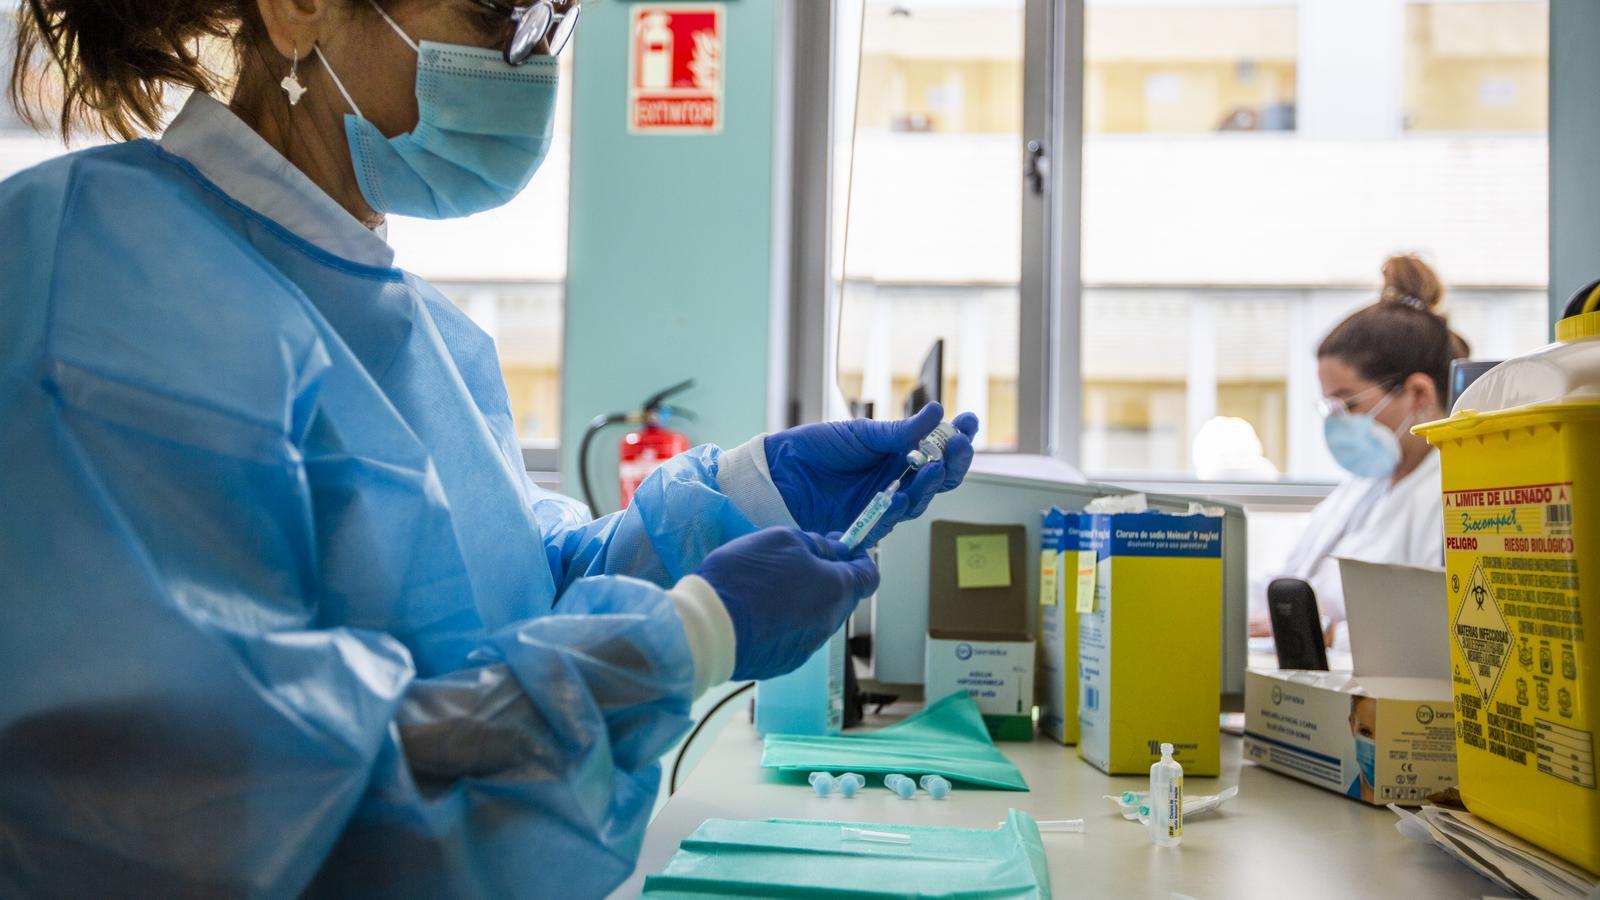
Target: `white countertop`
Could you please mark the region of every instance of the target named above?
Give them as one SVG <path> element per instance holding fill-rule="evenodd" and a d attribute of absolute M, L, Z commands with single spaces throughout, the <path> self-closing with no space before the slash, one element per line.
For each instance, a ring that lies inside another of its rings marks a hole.
<path fill-rule="evenodd" d="M 1241 761 L 1241 738 L 1222 734 L 1223 775 L 1219 778 L 1186 778 L 1185 789 L 1191 795 L 1213 794 L 1236 783 L 1240 793 L 1218 812 L 1186 824 L 1183 843 L 1177 848 L 1154 847 L 1142 826 L 1124 820 L 1102 795 L 1147 788 L 1147 777 L 1108 777 L 1077 758 L 1075 750 L 1041 738 L 1029 743 L 998 743 L 1033 788 L 1027 793 L 956 787 L 948 799 L 936 802 L 920 789 L 913 800 L 903 802 L 874 777 L 856 798 L 816 797 L 809 787 L 759 767 L 762 744 L 742 710 L 713 741 L 704 757 L 649 826 L 635 875 L 612 896 L 637 897 L 646 875 L 661 871 L 684 838 L 708 818 L 805 818 L 895 824 L 993 828 L 1013 806 L 1039 819 L 1086 818 L 1085 834 L 1043 834 L 1054 894 L 1059 897 L 1243 898 L 1461 898 L 1496 894 L 1496 887 L 1434 848 L 1416 844 L 1397 833 L 1392 811 L 1360 803 Z M 892 724 L 899 716 L 870 717 L 874 725 Z"/>

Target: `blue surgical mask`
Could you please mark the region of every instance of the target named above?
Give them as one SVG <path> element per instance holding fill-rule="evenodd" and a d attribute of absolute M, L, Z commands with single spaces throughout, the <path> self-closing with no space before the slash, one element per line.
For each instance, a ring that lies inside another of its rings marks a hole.
<path fill-rule="evenodd" d="M 1376 414 L 1388 404 L 1394 395 L 1390 393 L 1370 411 L 1362 414 L 1338 412 L 1327 415 L 1324 420 L 1324 433 L 1326 442 L 1332 456 L 1339 465 L 1358 477 L 1375 478 L 1391 476 L 1401 459 L 1401 451 L 1397 434 L 1376 420 Z"/>
<path fill-rule="evenodd" d="M 1361 775 L 1368 785 L 1375 785 L 1376 781 L 1375 771 L 1376 761 L 1376 743 L 1372 738 L 1357 734 L 1355 738 L 1356 758 Z"/>
<path fill-rule="evenodd" d="M 345 116 L 346 135 L 359 188 L 367 203 L 377 212 L 436 219 L 464 216 L 503 205 L 523 190 L 545 157 L 551 141 L 558 82 L 557 62 L 554 57 L 536 57 L 519 66 L 508 65 L 497 50 L 423 41 L 419 46 L 374 2 L 383 19 L 419 54 L 415 87 L 420 119 L 411 131 L 388 139 L 362 114 L 330 66 L 329 73 L 354 114 Z M 325 67 L 328 59 L 316 48 Z"/>

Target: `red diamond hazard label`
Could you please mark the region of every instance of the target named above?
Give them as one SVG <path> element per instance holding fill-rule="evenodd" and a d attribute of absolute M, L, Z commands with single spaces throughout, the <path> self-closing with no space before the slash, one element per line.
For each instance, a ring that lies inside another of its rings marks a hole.
<path fill-rule="evenodd" d="M 1461 595 L 1461 605 L 1452 628 L 1453 636 L 1484 699 L 1490 699 L 1506 666 L 1512 643 L 1508 624 L 1501 612 L 1496 598 L 1479 560 Z"/>

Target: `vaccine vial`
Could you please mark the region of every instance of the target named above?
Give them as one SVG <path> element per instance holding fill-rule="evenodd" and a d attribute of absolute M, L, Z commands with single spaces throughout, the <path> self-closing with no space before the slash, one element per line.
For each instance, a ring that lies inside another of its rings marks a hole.
<path fill-rule="evenodd" d="M 1152 842 L 1162 846 L 1175 846 L 1180 843 L 1182 835 L 1182 808 L 1183 774 L 1181 765 L 1173 759 L 1173 745 L 1164 742 L 1160 745 L 1161 759 L 1151 767 L 1149 790 L 1149 826 Z"/>
<path fill-rule="evenodd" d="M 940 460 L 949 442 L 959 431 L 949 422 L 942 422 L 926 437 L 920 442 L 918 448 L 908 453 L 905 459 L 909 465 L 919 468 L 929 462 Z"/>

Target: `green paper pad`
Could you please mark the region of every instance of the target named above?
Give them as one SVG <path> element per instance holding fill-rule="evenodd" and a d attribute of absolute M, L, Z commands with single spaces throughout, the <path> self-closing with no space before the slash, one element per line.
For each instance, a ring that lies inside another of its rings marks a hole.
<path fill-rule="evenodd" d="M 686 840 L 661 873 L 647 877 L 642 895 L 654 898 L 695 898 L 728 896 L 1046 898 L 1052 895 L 1040 834 L 1031 816 L 1012 809 L 1005 824 L 992 830 L 775 819 L 763 821 L 707 820 Z M 869 842 L 847 836 L 845 828 L 859 828 L 910 836 L 907 844 Z"/>
<path fill-rule="evenodd" d="M 924 774 L 938 774 L 954 782 L 1005 790 L 1028 791 L 1028 787 L 1018 769 L 995 747 L 976 704 L 965 692 L 954 693 L 897 724 L 866 734 L 833 736 L 767 735 L 761 765 L 787 772 L 808 773 L 814 771 L 877 773 L 900 773 L 915 777 Z"/>

